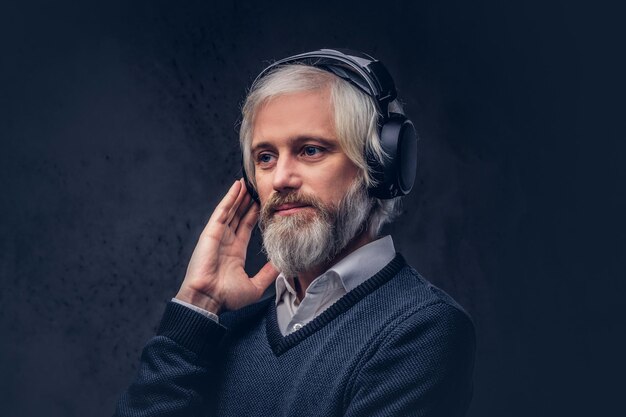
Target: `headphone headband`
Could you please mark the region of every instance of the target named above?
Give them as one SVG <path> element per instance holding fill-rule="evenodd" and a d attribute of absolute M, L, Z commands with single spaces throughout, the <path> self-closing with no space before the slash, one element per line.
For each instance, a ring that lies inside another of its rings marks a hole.
<path fill-rule="evenodd" d="M 256 78 L 253 85 L 274 69 L 287 64 L 302 63 L 328 71 L 341 78 L 346 80 L 374 99 L 379 114 L 386 120 L 389 116 L 388 106 L 397 96 L 395 85 L 391 76 L 383 64 L 374 58 L 364 53 L 345 49 L 322 49 L 320 50 L 299 54 L 276 61 L 263 70 Z"/>

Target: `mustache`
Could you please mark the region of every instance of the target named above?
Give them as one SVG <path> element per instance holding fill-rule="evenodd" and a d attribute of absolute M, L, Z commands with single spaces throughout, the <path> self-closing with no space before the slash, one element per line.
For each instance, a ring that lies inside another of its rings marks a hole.
<path fill-rule="evenodd" d="M 320 216 L 327 218 L 332 210 L 332 208 L 326 206 L 323 202 L 313 195 L 299 192 L 292 192 L 287 194 L 273 193 L 261 208 L 260 215 L 259 225 L 262 231 L 273 219 L 273 215 L 277 210 L 278 207 L 284 204 L 292 204 L 305 205 L 310 207 L 317 211 Z"/>
<path fill-rule="evenodd" d="M 319 210 L 327 209 L 325 205 L 315 196 L 298 192 L 291 192 L 293 193 L 284 194 L 276 193 L 272 194 L 262 209 L 262 212 L 265 212 L 270 215 L 277 211 L 278 207 L 284 204 L 299 204 L 309 206 Z"/>

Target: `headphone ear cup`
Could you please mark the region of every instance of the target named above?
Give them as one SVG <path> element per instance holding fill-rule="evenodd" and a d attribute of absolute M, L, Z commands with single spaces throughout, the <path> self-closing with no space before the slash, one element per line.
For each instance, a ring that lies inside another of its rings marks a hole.
<path fill-rule="evenodd" d="M 410 193 L 414 185 L 417 169 L 417 159 L 418 155 L 417 146 L 417 134 L 413 124 L 409 119 L 404 120 L 400 133 L 396 156 L 398 160 L 397 183 L 400 192 L 403 196 Z"/>
<path fill-rule="evenodd" d="M 247 191 L 251 196 L 254 201 L 260 204 L 260 200 L 257 192 L 256 189 L 247 176 L 245 168 L 242 165 L 242 172 Z"/>
<path fill-rule="evenodd" d="M 372 157 L 368 156 L 368 163 L 378 185 L 369 189 L 369 195 L 381 199 L 390 199 L 409 194 L 414 184 L 417 167 L 417 137 L 415 129 L 411 121 L 401 114 L 392 114 L 382 126 L 380 132 L 380 141 L 382 148 L 386 155 L 384 164 L 380 164 Z"/>

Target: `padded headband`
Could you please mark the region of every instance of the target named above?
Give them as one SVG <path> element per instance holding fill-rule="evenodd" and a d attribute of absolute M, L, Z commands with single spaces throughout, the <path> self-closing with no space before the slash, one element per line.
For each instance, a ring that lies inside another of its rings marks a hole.
<path fill-rule="evenodd" d="M 277 67 L 293 63 L 301 63 L 319 68 L 330 72 L 352 84 L 374 99 L 379 114 L 386 120 L 390 115 L 388 109 L 389 103 L 393 101 L 397 96 L 395 85 L 390 74 L 380 61 L 364 53 L 343 49 L 322 49 L 317 51 L 304 53 L 278 60 L 263 70 L 254 81 L 253 85 Z"/>

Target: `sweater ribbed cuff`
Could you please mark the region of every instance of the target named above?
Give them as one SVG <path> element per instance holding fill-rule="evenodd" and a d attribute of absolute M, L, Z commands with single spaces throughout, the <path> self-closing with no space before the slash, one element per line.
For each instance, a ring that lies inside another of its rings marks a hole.
<path fill-rule="evenodd" d="M 167 305 L 157 332 L 158 335 L 167 337 L 191 351 L 202 357 L 208 357 L 213 354 L 219 342 L 225 333 L 226 328 L 212 320 L 180 304 L 169 301 Z"/>

